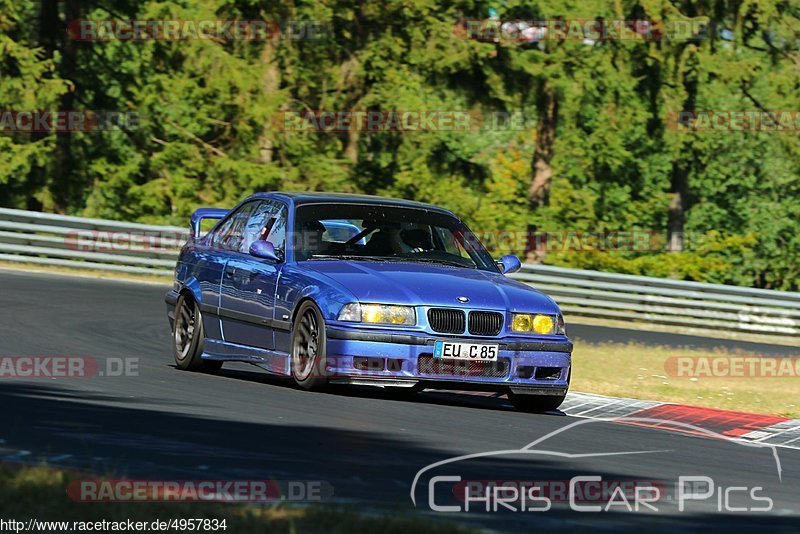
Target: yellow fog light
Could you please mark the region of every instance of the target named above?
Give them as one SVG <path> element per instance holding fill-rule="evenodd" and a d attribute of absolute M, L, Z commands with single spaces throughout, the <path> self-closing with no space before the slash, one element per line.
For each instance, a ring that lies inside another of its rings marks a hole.
<path fill-rule="evenodd" d="M 516 332 L 527 332 L 531 331 L 532 321 L 532 316 L 527 314 L 516 314 L 513 319 L 512 324 L 512 330 Z"/>
<path fill-rule="evenodd" d="M 554 322 L 552 316 L 546 315 L 536 315 L 533 320 L 533 331 L 539 334 L 549 334 L 553 332 Z"/>
<path fill-rule="evenodd" d="M 512 319 L 511 330 L 515 332 L 529 333 L 533 333 L 545 335 L 552 334 L 565 334 L 565 330 L 563 324 L 563 320 L 560 315 L 530 314 L 514 314 Z"/>
<path fill-rule="evenodd" d="M 342 321 L 347 321 L 377 324 L 410 325 L 416 325 L 416 317 L 415 308 L 408 306 L 401 306 L 377 304 L 369 304 L 351 303 L 344 306 L 339 314 L 338 319 Z"/>

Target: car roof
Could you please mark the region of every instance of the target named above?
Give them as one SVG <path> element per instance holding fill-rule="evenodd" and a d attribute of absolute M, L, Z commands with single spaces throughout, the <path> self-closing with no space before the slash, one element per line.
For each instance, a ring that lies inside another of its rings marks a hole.
<path fill-rule="evenodd" d="M 453 212 L 442 207 L 410 200 L 392 198 L 360 194 L 317 192 L 265 192 L 253 194 L 250 198 L 257 198 L 280 197 L 291 201 L 297 206 L 308 204 L 331 202 L 342 203 L 384 205 L 411 208 L 431 210 L 442 212 L 455 216 Z"/>

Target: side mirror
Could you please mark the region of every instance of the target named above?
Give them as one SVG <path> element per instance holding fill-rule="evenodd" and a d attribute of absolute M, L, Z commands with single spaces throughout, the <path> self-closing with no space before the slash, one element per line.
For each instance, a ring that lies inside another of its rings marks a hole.
<path fill-rule="evenodd" d="M 249 254 L 255 257 L 272 261 L 279 261 L 279 258 L 272 243 L 264 240 L 260 240 L 253 242 L 249 248 Z"/>
<path fill-rule="evenodd" d="M 518 271 L 521 267 L 521 263 L 518 257 L 514 255 L 503 255 L 497 263 L 501 270 L 502 274 L 509 274 Z"/>

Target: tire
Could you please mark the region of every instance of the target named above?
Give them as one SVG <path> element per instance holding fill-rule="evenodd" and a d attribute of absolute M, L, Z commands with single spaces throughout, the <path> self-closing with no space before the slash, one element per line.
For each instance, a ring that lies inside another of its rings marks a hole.
<path fill-rule="evenodd" d="M 320 310 L 312 301 L 305 301 L 300 307 L 295 317 L 292 331 L 290 364 L 292 377 L 299 388 L 307 390 L 320 390 L 327 385 L 325 353 L 326 349 L 325 323 Z"/>
<path fill-rule="evenodd" d="M 509 391 L 508 395 L 510 400 L 517 411 L 528 413 L 541 413 L 556 410 L 564 401 L 566 395 L 533 395 L 515 394 Z"/>
<path fill-rule="evenodd" d="M 197 304 L 192 297 L 184 293 L 178 299 L 175 310 L 175 318 L 173 322 L 173 351 L 176 364 L 179 369 L 190 371 L 217 372 L 222 366 L 222 361 L 202 360 L 203 346 L 205 337 L 201 313 Z"/>

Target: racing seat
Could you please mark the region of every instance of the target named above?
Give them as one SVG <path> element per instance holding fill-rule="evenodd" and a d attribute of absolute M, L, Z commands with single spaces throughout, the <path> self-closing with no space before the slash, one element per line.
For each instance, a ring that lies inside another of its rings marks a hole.
<path fill-rule="evenodd" d="M 374 232 L 369 240 L 363 250 L 367 255 L 378 256 L 391 256 L 395 254 L 392 244 L 392 237 L 389 229 L 385 228 L 381 228 Z"/>

